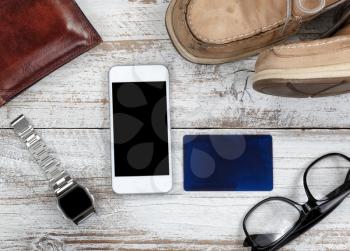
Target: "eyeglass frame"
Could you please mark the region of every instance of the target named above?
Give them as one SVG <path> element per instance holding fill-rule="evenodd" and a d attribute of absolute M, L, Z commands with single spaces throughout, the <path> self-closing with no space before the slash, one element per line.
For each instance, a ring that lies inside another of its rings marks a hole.
<path fill-rule="evenodd" d="M 317 224 L 337 208 L 350 194 L 350 169 L 348 172 L 343 184 L 328 194 L 321 200 L 316 199 L 312 194 L 307 183 L 307 176 L 310 170 L 320 161 L 330 157 L 340 157 L 350 162 L 350 158 L 344 154 L 338 153 L 330 153 L 320 157 L 311 163 L 304 172 L 303 181 L 304 188 L 308 199 L 305 204 L 300 204 L 290 199 L 283 197 L 270 197 L 260 202 L 250 209 L 243 221 L 243 227 L 246 237 L 244 243 L 244 247 L 252 247 L 251 251 L 271 251 L 279 249 L 299 236 L 304 233 Z M 249 217 L 255 210 L 265 203 L 270 201 L 282 201 L 292 206 L 298 210 L 300 217 L 287 233 L 286 232 L 283 236 L 264 247 L 260 246 L 254 241 L 253 236 L 263 235 L 269 235 L 267 234 L 258 234 L 250 235 L 247 230 L 246 224 Z"/>

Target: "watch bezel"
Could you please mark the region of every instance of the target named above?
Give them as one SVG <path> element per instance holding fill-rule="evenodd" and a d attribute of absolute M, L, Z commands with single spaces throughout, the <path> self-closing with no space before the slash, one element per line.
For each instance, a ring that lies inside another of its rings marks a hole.
<path fill-rule="evenodd" d="M 56 200 L 57 206 L 63 217 L 68 220 L 72 222 L 77 225 L 78 225 L 86 220 L 96 213 L 95 204 L 95 200 L 94 196 L 90 192 L 88 188 L 81 185 L 75 182 L 74 181 L 74 185 L 70 187 L 67 191 L 63 192 L 62 195 L 56 196 Z M 77 217 L 73 219 L 67 216 L 63 209 L 61 207 L 59 203 L 59 199 L 66 193 L 70 191 L 68 190 L 72 190 L 77 187 L 79 187 L 81 188 L 86 192 L 87 196 L 91 199 L 92 205 L 87 209 L 83 212 Z M 82 219 L 81 216 L 85 213 L 87 213 Z"/>

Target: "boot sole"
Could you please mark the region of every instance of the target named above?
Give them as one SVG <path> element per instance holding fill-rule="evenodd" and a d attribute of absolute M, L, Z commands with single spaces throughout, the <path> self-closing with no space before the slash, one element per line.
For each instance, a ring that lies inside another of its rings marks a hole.
<path fill-rule="evenodd" d="M 256 55 L 265 50 L 272 47 L 284 42 L 289 36 L 283 37 L 279 40 L 272 44 L 255 50 L 230 57 L 224 58 L 209 58 L 197 57 L 188 52 L 178 39 L 175 33 L 172 20 L 172 15 L 175 4 L 177 0 L 171 0 L 171 1 L 167 9 L 166 14 L 165 21 L 167 30 L 173 44 L 179 54 L 189 61 L 194 63 L 201 64 L 219 64 L 226 63 L 239 60 L 247 57 Z M 348 0 L 343 0 L 329 6 L 317 15 L 318 16 Z M 312 17 L 313 20 L 316 16 Z M 307 21 L 309 20 L 304 20 Z"/>
<path fill-rule="evenodd" d="M 253 88 L 257 91 L 266 94 L 276 96 L 300 98 L 317 97 L 322 97 L 338 95 L 348 93 L 350 92 L 350 63 L 346 64 L 343 64 L 328 66 L 313 67 L 300 69 L 298 68 L 283 70 L 275 69 L 265 70 L 255 74 L 253 78 Z"/>

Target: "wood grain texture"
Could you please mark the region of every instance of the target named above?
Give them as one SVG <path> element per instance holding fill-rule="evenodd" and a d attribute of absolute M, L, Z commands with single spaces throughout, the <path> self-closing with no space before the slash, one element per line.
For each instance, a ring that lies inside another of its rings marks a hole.
<path fill-rule="evenodd" d="M 168 37 L 165 25 L 165 12 L 169 1 L 165 0 L 102 0 L 98 1 L 92 0 L 76 0 L 90 21 L 99 32 L 105 41 L 136 40 L 164 39 L 168 39 Z"/>
<path fill-rule="evenodd" d="M 165 13 L 170 0 L 92 0 L 76 0 L 86 15 L 99 32 L 105 41 L 136 40 L 150 40 L 169 39 L 165 25 Z M 327 13 L 315 22 L 308 24 L 299 32 L 306 35 L 317 34 L 326 30 L 330 25 L 331 14 Z"/>
<path fill-rule="evenodd" d="M 168 1 L 141 1 L 109 0 L 105 1 L 79 0 L 80 5 L 107 42 L 82 56 L 58 70 L 22 94 L 0 110 L 0 128 L 8 128 L 8 122 L 19 113 L 23 113 L 30 117 L 35 124 L 43 128 L 109 128 L 107 83 L 109 70 L 113 65 L 134 64 L 164 64 L 169 68 L 171 77 L 171 107 L 173 128 L 308 128 L 313 127 L 324 128 L 331 127 L 346 128 L 350 127 L 350 118 L 348 112 L 349 95 L 315 99 L 290 99 L 266 96 L 253 91 L 250 83 L 246 89 L 245 80 L 250 74 L 246 70 L 254 70 L 255 58 L 250 58 L 237 62 L 216 66 L 198 65 L 187 62 L 177 53 L 167 36 L 163 19 Z M 322 29 L 327 25 L 322 21 L 310 26 L 306 31 L 315 33 L 315 27 Z"/>
<path fill-rule="evenodd" d="M 1 175 L 0 180 L 0 245 L 2 250 L 13 250 L 38 249 L 52 245 L 59 250 L 159 250 L 245 250 L 241 247 L 244 236 L 241 226 L 243 216 L 252 205 L 265 197 L 276 195 L 286 196 L 297 201 L 304 202 L 306 198 L 302 186 L 301 178 L 306 166 L 316 157 L 335 150 L 345 153 L 350 153 L 350 146 L 342 142 L 350 140 L 350 131 L 315 130 L 311 131 L 291 130 L 172 130 L 173 143 L 174 189 L 167 195 L 132 196 L 117 196 L 111 190 L 109 151 L 109 130 L 74 130 L 60 129 L 39 131 L 46 141 L 61 158 L 67 170 L 83 184 L 89 187 L 97 201 L 98 216 L 90 219 L 80 227 L 74 226 L 62 218 L 55 205 L 55 200 L 40 170 L 32 160 L 28 152 L 11 131 L 2 129 L 0 133 L 0 149 L 3 149 L 0 158 Z M 275 179 L 273 192 L 254 193 L 240 192 L 184 192 L 182 182 L 182 139 L 185 134 L 240 134 L 272 133 L 274 139 Z M 350 200 L 346 200 L 335 212 L 309 232 L 289 245 L 284 250 L 350 250 Z M 331 182 L 326 177 L 320 182 Z M 51 250 L 44 248 L 40 250 Z"/>
<path fill-rule="evenodd" d="M 242 218 L 250 207 L 265 197 L 276 195 L 286 196 L 296 201 L 305 202 L 305 197 L 301 180 L 304 169 L 314 158 L 326 153 L 336 151 L 350 154 L 350 130 L 344 128 L 350 128 L 349 108 L 349 95 L 317 99 L 289 99 L 264 96 L 253 91 L 251 85 L 245 86 L 245 81 L 254 67 L 255 57 L 236 62 L 217 66 L 197 65 L 187 62 L 179 56 L 169 40 L 164 23 L 164 16 L 169 0 L 76 0 L 84 12 L 102 36 L 105 42 L 100 46 L 72 61 L 20 95 L 0 110 L 0 250 L 7 250 L 222 250 L 243 250 Z M 171 76 L 171 121 L 173 140 L 174 189 L 167 195 L 132 196 L 118 196 L 111 191 L 108 106 L 109 102 L 107 87 L 110 66 L 125 64 L 164 64 L 169 68 Z M 209 134 L 215 134 L 272 134 L 274 138 L 274 191 L 261 193 L 217 193 L 213 192 L 191 193 L 183 192 L 182 157 L 182 137 L 186 134 Z M 10 121 L 22 112 L 39 128 L 46 128 L 38 131 L 64 164 L 69 173 L 92 191 L 97 201 L 98 216 L 90 219 L 81 227 L 76 227 L 63 219 L 56 207 L 55 199 L 40 170 L 30 157 L 28 152 L 9 128 Z M 350 201 L 346 200 L 336 211 L 313 229 L 283 249 L 287 251 L 350 251 Z M 330 15 L 305 27 L 301 32 L 304 37 L 314 37 L 329 26 Z M 316 128 L 323 130 L 296 130 L 291 128 Z M 280 130 L 266 130 L 257 128 L 275 128 Z M 329 179 L 323 178 L 320 182 L 329 183 Z M 197 128 L 218 128 L 201 130 Z"/>
<path fill-rule="evenodd" d="M 255 60 L 251 59 L 223 65 L 213 66 L 196 65 L 183 60 L 174 50 L 170 42 L 166 40 L 150 40 L 146 41 L 129 41 L 107 42 L 63 67 L 25 92 L 0 110 L 0 127 L 8 128 L 9 119 L 14 117 L 21 112 L 29 116 L 36 125 L 43 128 L 57 127 L 70 128 L 109 128 L 108 107 L 109 102 L 107 85 L 108 79 L 108 71 L 111 66 L 117 64 L 165 64 L 169 68 L 171 76 L 171 124 L 173 128 L 303 128 L 318 127 L 323 128 L 332 127 L 347 128 L 350 124 L 350 118 L 348 112 L 349 95 L 335 97 L 314 99 L 291 99 L 272 97 L 260 94 L 252 90 L 251 86 L 245 89 L 246 72 L 236 72 L 243 69 L 253 69 Z"/>

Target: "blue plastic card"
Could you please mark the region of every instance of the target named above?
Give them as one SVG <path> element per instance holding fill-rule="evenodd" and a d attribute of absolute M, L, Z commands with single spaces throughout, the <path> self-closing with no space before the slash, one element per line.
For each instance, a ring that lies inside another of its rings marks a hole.
<path fill-rule="evenodd" d="M 273 188 L 273 162 L 272 137 L 268 135 L 188 135 L 184 137 L 184 189 L 187 191 L 271 191 Z"/>

